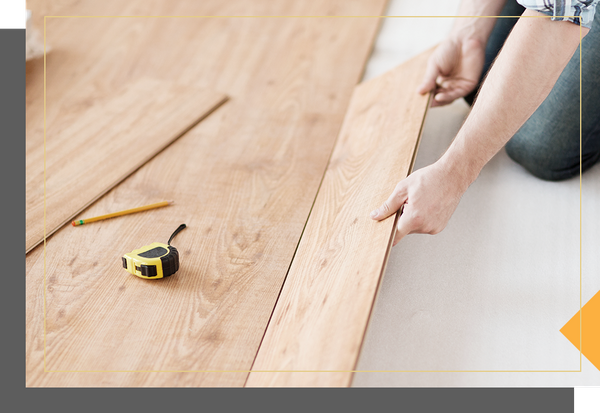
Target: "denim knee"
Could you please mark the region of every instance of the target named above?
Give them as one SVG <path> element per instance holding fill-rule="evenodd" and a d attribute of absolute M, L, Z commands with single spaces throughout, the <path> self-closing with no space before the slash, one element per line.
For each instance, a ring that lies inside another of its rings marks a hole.
<path fill-rule="evenodd" d="M 517 133 L 506 145 L 505 149 L 510 158 L 518 163 L 535 176 L 541 179 L 551 181 L 557 181 L 567 179 L 579 175 L 579 146 L 577 137 L 577 145 L 571 145 L 571 148 L 566 148 L 556 139 L 552 139 L 551 136 L 527 136 Z"/>

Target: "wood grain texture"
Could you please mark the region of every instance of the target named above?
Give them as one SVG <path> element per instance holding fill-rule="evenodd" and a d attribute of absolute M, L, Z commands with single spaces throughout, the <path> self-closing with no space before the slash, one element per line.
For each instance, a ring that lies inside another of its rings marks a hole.
<path fill-rule="evenodd" d="M 90 216 L 165 199 L 174 199 L 176 205 L 74 228 L 63 227 L 46 243 L 46 275 L 40 246 L 27 255 L 27 386 L 243 386 L 257 351 L 321 181 L 354 87 L 361 75 L 378 26 L 378 19 L 298 18 L 264 19 L 164 19 L 50 19 L 54 59 L 76 60 L 63 50 L 75 50 L 81 65 L 95 73 L 95 87 L 110 91 L 109 84 L 125 84 L 133 77 L 149 77 L 223 91 L 232 99 L 87 209 L 82 215 Z M 162 1 L 80 2 L 72 14 L 251 15 L 380 15 L 385 2 L 368 0 L 286 1 Z M 155 241 L 164 241 L 182 221 L 189 225 L 173 242 L 180 252 L 181 268 L 175 276 L 155 282 L 138 279 L 121 268 L 121 254 Z M 85 89 L 90 72 L 73 68 L 71 82 Z M 46 295 L 46 373 L 44 369 L 44 290 Z M 55 79 L 77 95 L 84 95 L 59 77 Z"/>
<path fill-rule="evenodd" d="M 74 216 L 125 178 L 223 103 L 227 98 L 221 93 L 205 89 L 192 88 L 174 83 L 142 78 L 110 93 L 91 93 L 83 99 L 63 99 L 49 109 L 46 133 L 46 193 L 44 205 L 44 156 L 43 125 L 32 125 L 38 118 L 29 116 L 30 123 L 26 154 L 26 248 L 27 252 L 44 240 L 44 206 L 46 207 L 46 234 L 50 235 L 63 225 L 71 221 Z"/>
<path fill-rule="evenodd" d="M 396 184 L 410 173 L 428 105 L 428 96 L 419 95 L 416 91 L 429 56 L 426 52 L 383 75 L 357 86 L 320 190 L 255 362 L 246 386 L 349 386 L 381 277 L 384 271 L 395 228 L 395 215 L 381 222 L 372 221 L 368 214 L 387 198 Z"/>

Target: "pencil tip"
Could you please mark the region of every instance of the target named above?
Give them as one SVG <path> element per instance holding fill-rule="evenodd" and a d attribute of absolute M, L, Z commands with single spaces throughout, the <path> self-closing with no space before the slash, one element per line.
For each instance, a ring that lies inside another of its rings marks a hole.
<path fill-rule="evenodd" d="M 171 205 L 175 203 L 173 202 L 175 201 L 171 200 L 167 202 L 170 204 L 168 205 Z"/>

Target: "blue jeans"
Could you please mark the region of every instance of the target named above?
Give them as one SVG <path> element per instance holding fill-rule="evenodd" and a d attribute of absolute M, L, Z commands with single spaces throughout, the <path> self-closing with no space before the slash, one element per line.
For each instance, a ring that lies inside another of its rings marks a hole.
<path fill-rule="evenodd" d="M 579 175 L 580 154 L 580 88 L 580 53 L 579 47 L 564 70 L 547 98 L 505 146 L 510 157 L 534 175 L 542 179 L 555 181 L 570 178 Z M 583 172 L 600 160 L 600 10 L 597 9 L 591 31 L 582 39 L 582 60 L 581 77 L 582 85 L 581 122 L 582 142 L 581 147 Z M 486 58 L 482 79 L 501 48 L 517 19 L 498 19 L 486 47 Z M 512 16 L 521 15 L 525 9 L 513 0 L 509 0 L 501 15 Z M 465 98 L 469 105 L 473 103 L 477 90 Z"/>

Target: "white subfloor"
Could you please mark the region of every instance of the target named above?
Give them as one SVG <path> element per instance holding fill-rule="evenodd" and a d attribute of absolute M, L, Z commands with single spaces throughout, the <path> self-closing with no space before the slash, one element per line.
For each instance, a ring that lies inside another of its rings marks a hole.
<path fill-rule="evenodd" d="M 437 235 L 409 235 L 393 248 L 358 364 L 357 370 L 426 370 L 435 372 L 382 372 L 356 373 L 353 386 L 566 386 L 600 385 L 600 373 L 584 356 L 580 373 L 580 352 L 558 331 L 580 308 L 580 179 L 554 183 L 536 179 L 515 163 L 502 150 L 484 169 L 475 183 L 469 188 L 445 230 Z M 437 18 L 390 18 L 385 20 L 365 74 L 365 80 L 376 76 L 439 42 L 450 29 L 453 19 Z M 584 305 L 600 288 L 600 164 L 582 175 L 582 300 Z M 415 169 L 434 163 L 449 145 L 469 110 L 462 100 L 446 107 L 430 109 L 426 123 Z M 391 0 L 387 15 L 456 15 L 458 0 L 427 1 L 427 11 L 409 0 Z M 437 372 L 441 370 L 507 370 L 511 372 Z M 578 372 L 544 372 L 549 370 L 574 370 Z"/>

